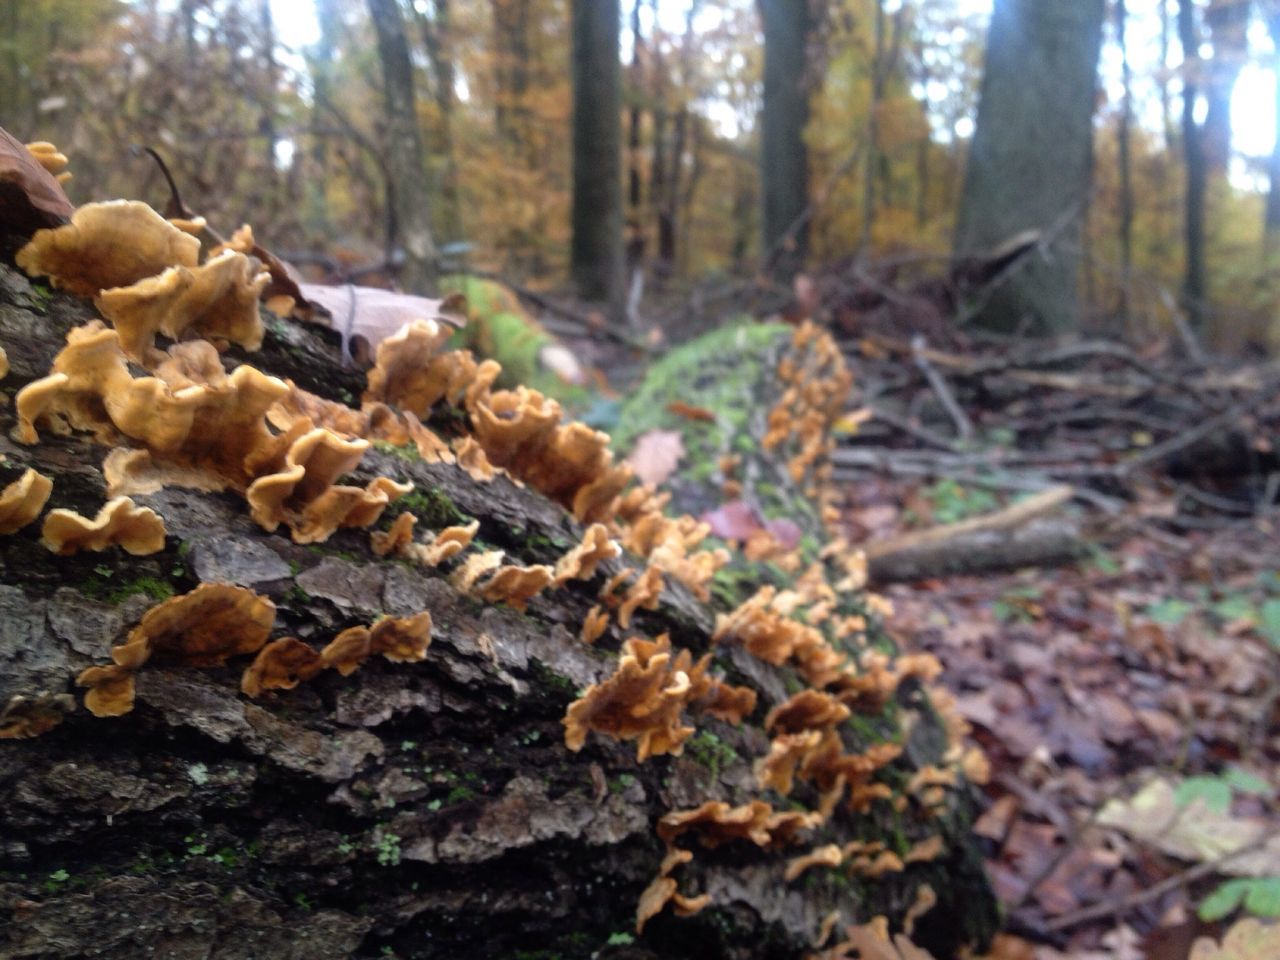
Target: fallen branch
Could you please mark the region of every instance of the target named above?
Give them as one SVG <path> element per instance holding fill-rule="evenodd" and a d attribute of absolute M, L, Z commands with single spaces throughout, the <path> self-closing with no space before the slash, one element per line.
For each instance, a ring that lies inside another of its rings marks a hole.
<path fill-rule="evenodd" d="M 1074 524 L 1058 522 L 1035 522 L 1072 499 L 1076 492 L 1071 486 L 1059 485 L 1044 490 L 1025 500 L 989 514 L 908 534 L 866 547 L 868 574 L 872 583 L 905 582 L 945 576 L 1069 563 L 1084 555 L 1086 548 Z"/>

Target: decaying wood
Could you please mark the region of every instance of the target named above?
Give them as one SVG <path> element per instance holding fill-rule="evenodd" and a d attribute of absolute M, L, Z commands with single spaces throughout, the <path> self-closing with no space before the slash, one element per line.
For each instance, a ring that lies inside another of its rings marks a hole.
<path fill-rule="evenodd" d="M 709 893 L 714 904 L 690 919 L 661 913 L 630 946 L 637 900 L 664 856 L 654 826 L 660 815 L 717 798 L 736 804 L 759 795 L 752 766 L 770 745 L 761 718 L 788 697 L 793 678 L 734 647 L 712 647 L 713 609 L 670 580 L 655 611 L 639 610 L 633 630 L 715 656 L 716 670 L 759 691 L 757 711 L 743 727 L 699 717 L 699 736 L 683 754 L 637 762 L 635 746 L 593 734 L 578 754 L 565 749 L 562 717 L 579 690 L 613 673 L 623 632 L 615 626 L 590 647 L 577 634 L 603 582 L 635 558 L 605 561 L 593 579 L 536 596 L 524 612 L 459 594 L 442 572 L 373 555 L 367 530 L 346 530 L 309 547 L 257 527 L 237 496 L 172 487 L 134 498 L 165 518 L 165 551 L 138 559 L 116 551 L 57 558 L 39 543 L 39 524 L 0 539 L 0 698 L 78 695 L 70 679 L 107 656 L 159 597 L 215 581 L 247 585 L 276 603 L 275 634 L 320 644 L 347 627 L 428 610 L 434 620 L 433 641 L 422 663 L 368 662 L 348 678 L 330 671 L 295 688 L 248 698 L 239 691 L 243 662 L 215 668 L 148 666 L 137 674 L 136 707 L 122 717 L 97 719 L 78 706 L 58 726 L 35 738 L 0 742 L 0 956 L 133 958 L 141 955 L 290 958 L 510 956 L 542 950 L 561 957 L 799 957 L 832 908 L 853 922 L 880 913 L 900 919 L 926 882 L 940 900 L 916 934 L 940 958 L 991 935 L 995 907 L 969 834 L 974 794 L 953 789 L 932 818 L 875 807 L 868 816 L 840 815 L 824 828 L 820 843 L 941 834 L 943 855 L 870 882 L 818 869 L 787 883 L 787 855 L 746 844 L 698 852 L 680 875 L 681 891 Z M 35 447 L 10 441 L 16 389 L 45 374 L 68 329 L 93 316 L 89 303 L 49 292 L 0 265 L 0 341 L 13 369 L 0 387 L 11 399 L 0 411 L 0 481 L 35 465 L 55 482 L 50 504 L 92 516 L 104 499 L 100 462 L 107 450 L 81 437 L 43 436 Z M 561 507 L 504 477 L 480 484 L 459 467 L 372 449 L 353 475 L 358 483 L 380 474 L 415 484 L 420 525 L 433 529 L 475 517 L 486 549 L 506 549 L 513 562 L 553 564 L 584 532 Z M 331 398 L 360 396 L 364 377 L 344 367 L 330 331 L 272 321 L 261 354 L 228 354 Z M 904 684 L 893 710 L 914 720 L 897 776 L 936 763 L 947 738 L 918 688 Z M 883 736 L 874 717 L 858 736 Z"/>
<path fill-rule="evenodd" d="M 1058 484 L 1000 510 L 950 524 L 946 524 L 865 545 L 871 583 L 903 582 L 960 574 L 973 574 L 1031 566 L 1048 566 L 1077 561 L 1087 550 L 1075 523 L 1064 519 L 1046 520 L 1045 516 L 1070 501 L 1075 493 L 1072 487 Z"/>

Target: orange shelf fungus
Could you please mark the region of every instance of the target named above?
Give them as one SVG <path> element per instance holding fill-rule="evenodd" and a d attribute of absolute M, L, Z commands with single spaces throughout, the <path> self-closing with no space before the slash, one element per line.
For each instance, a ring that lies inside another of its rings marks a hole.
<path fill-rule="evenodd" d="M 370 535 L 371 548 L 376 556 L 403 555 L 412 543 L 413 529 L 417 520 L 415 515 L 406 511 L 397 516 L 387 531 L 373 531 Z"/>
<path fill-rule="evenodd" d="M 61 556 L 70 556 L 82 550 L 103 551 L 112 546 L 119 546 L 131 555 L 146 555 L 158 552 L 164 548 L 166 530 L 163 521 L 152 509 L 137 506 L 128 496 L 113 498 L 103 506 L 92 520 L 67 509 L 52 509 L 45 520 L 42 531 L 42 543 L 51 551 Z"/>
<path fill-rule="evenodd" d="M 789 700 L 770 711 L 765 720 L 765 728 L 769 730 L 779 729 L 785 733 L 798 733 L 802 731 L 832 727 L 849 718 L 850 710 L 830 694 L 807 688 L 795 694 Z"/>
<path fill-rule="evenodd" d="M 591 645 L 604 634 L 608 627 L 610 618 L 608 613 L 602 606 L 597 604 L 590 609 L 584 619 L 580 635 L 580 639 L 584 644 Z"/>
<path fill-rule="evenodd" d="M 33 738 L 51 730 L 60 724 L 67 714 L 75 709 L 75 699 L 67 694 L 44 694 L 33 697 L 14 694 L 0 711 L 0 740 Z"/>
<path fill-rule="evenodd" d="M 351 675 L 369 656 L 380 655 L 393 662 L 415 662 L 423 660 L 431 641 L 432 619 L 429 612 L 423 611 L 413 616 L 405 618 L 384 617 L 369 627 L 355 626 L 342 631 L 319 653 L 324 667 L 335 669 L 344 676 Z"/>
<path fill-rule="evenodd" d="M 424 544 L 414 544 L 409 547 L 407 555 L 412 559 L 426 566 L 434 567 L 464 551 L 471 543 L 479 528 L 479 520 L 464 526 L 451 526 L 440 531 Z"/>
<path fill-rule="evenodd" d="M 692 860 L 692 852 L 672 848 L 664 858 L 656 877 L 642 893 L 637 905 L 635 933 L 640 934 L 647 922 L 659 913 L 670 902 L 678 916 L 690 916 L 704 909 L 711 901 L 710 894 L 690 898 L 678 893 L 677 882 L 669 876 L 677 867 Z"/>
<path fill-rule="evenodd" d="M 480 579 L 495 570 L 501 565 L 504 554 L 500 549 L 476 554 L 466 559 L 450 577 L 450 583 L 460 593 L 471 593 L 474 586 Z"/>
<path fill-rule="evenodd" d="M 656 610 L 658 608 L 663 586 L 661 571 L 655 567 L 648 567 L 628 589 L 623 598 L 617 614 L 619 625 L 625 629 L 630 627 L 632 617 L 637 609 Z"/>
<path fill-rule="evenodd" d="M 772 788 L 785 797 L 791 792 L 798 767 L 805 758 L 817 748 L 822 738 L 821 731 L 807 731 L 799 733 L 779 735 L 772 740 L 768 754 L 756 761 L 755 772 L 760 789 Z"/>
<path fill-rule="evenodd" d="M 838 867 L 843 860 L 843 854 L 841 848 L 838 844 L 829 844 L 813 850 L 809 853 L 789 860 L 784 871 L 784 880 L 790 882 L 796 879 L 809 869 L 820 866 L 830 868 Z"/>
<path fill-rule="evenodd" d="M 437 352 L 452 331 L 430 319 L 416 319 L 377 344 L 374 366 L 367 371 L 367 388 L 363 396 L 365 402 L 375 401 L 390 404 L 423 418 L 441 398 L 456 402 L 475 377 L 477 365 L 469 353 L 453 352 L 442 354 Z"/>
<path fill-rule="evenodd" d="M 668 638 L 664 635 L 654 642 L 632 637 L 624 643 L 617 668 L 609 678 L 588 688 L 584 695 L 570 705 L 563 720 L 566 747 L 577 753 L 585 745 L 587 734 L 593 730 L 621 740 L 637 740 L 637 758 L 642 762 L 652 756 L 682 753 L 684 743 L 694 732 L 694 727 L 681 725 L 681 713 L 693 699 L 706 691 L 706 657 L 695 666 L 688 651 L 681 651 L 673 657 Z"/>
<path fill-rule="evenodd" d="M 89 203 L 77 208 L 68 224 L 52 229 L 38 230 L 16 256 L 16 264 L 30 276 L 48 276 L 55 287 L 83 296 L 93 296 L 105 289 L 127 286 L 160 273 L 170 266 L 196 267 L 200 244 L 198 240 L 176 228 L 144 203 L 133 201 L 111 201 L 103 203 Z"/>
<path fill-rule="evenodd" d="M 729 723 L 739 724 L 754 711 L 757 701 L 756 691 L 748 687 L 730 685 L 718 680 L 712 680 L 708 693 L 693 704 L 695 710 Z"/>
<path fill-rule="evenodd" d="M 134 670 L 115 664 L 90 667 L 80 673 L 76 679 L 77 686 L 88 688 L 84 700 L 86 708 L 97 717 L 108 717 L 125 715 L 133 709 L 135 696 Z"/>
<path fill-rule="evenodd" d="M 607 560 L 617 558 L 622 551 L 616 542 L 610 539 L 606 527 L 598 523 L 589 526 L 584 534 L 582 542 L 565 553 L 557 562 L 554 569 L 554 584 L 558 587 L 562 586 L 570 580 L 590 580 L 594 575 L 599 564 Z"/>
<path fill-rule="evenodd" d="M 200 667 L 220 666 L 230 657 L 257 652 L 267 640 L 275 617 L 275 606 L 270 600 L 246 588 L 222 583 L 204 583 L 189 593 L 173 597 L 151 608 L 129 635 L 126 643 L 113 649 L 113 660 L 122 665 L 134 662 L 134 652 L 146 654 L 137 666 L 152 656 L 165 661 Z"/>
<path fill-rule="evenodd" d="M 781 811 L 771 814 L 765 825 L 770 837 L 770 847 L 781 847 L 797 843 L 802 832 L 813 829 L 821 825 L 826 819 L 820 811 Z"/>
<path fill-rule="evenodd" d="M 472 591 L 479 598 L 489 602 L 505 602 L 514 609 L 524 612 L 529 601 L 553 583 L 553 569 L 546 565 L 519 566 L 506 565 L 498 568 L 483 582 L 476 585 Z"/>
<path fill-rule="evenodd" d="M 490 483 L 497 475 L 497 470 L 489 460 L 484 450 L 474 438 L 468 435 L 454 440 L 452 444 L 452 451 L 458 465 L 474 480 L 479 483 Z"/>
<path fill-rule="evenodd" d="M 47 501 L 52 489 L 52 481 L 32 468 L 28 468 L 19 478 L 6 486 L 0 493 L 0 534 L 11 534 L 21 529 L 36 519 Z"/>
<path fill-rule="evenodd" d="M 95 298 L 95 305 L 119 333 L 121 347 L 130 358 L 148 365 L 155 357 L 154 338 L 159 333 L 177 342 L 189 334 L 235 343 L 252 352 L 260 348 L 264 334 L 257 299 L 269 280 L 269 274 L 255 270 L 254 262 L 241 253 L 225 251 L 197 267 L 175 266 L 130 285 L 104 289 Z"/>
<path fill-rule="evenodd" d="M 734 840 L 747 840 L 761 847 L 767 846 L 771 840 L 768 823 L 773 811 L 771 805 L 761 800 L 754 800 L 735 808 L 723 801 L 709 801 L 691 810 L 669 812 L 659 819 L 657 829 L 658 836 L 669 844 L 686 832 L 694 832 L 705 847 L 714 848 Z"/>
<path fill-rule="evenodd" d="M 6 352 L 1 346 L 0 349 L 0 380 L 7 376 L 10 370 L 10 367 Z"/>
<path fill-rule="evenodd" d="M 243 672 L 240 689 L 248 696 L 255 697 L 269 689 L 291 689 L 319 674 L 324 669 L 324 663 L 319 652 L 309 645 L 293 637 L 287 637 L 267 643 L 258 653 L 251 665 Z"/>

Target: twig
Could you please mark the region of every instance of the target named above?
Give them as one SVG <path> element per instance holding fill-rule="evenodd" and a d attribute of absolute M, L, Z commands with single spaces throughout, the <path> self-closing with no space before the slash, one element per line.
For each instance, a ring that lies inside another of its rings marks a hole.
<path fill-rule="evenodd" d="M 936 370 L 925 355 L 927 345 L 923 336 L 917 335 L 911 341 L 913 360 L 923 374 L 955 425 L 960 439 L 966 443 L 972 438 L 973 430 L 972 424 L 958 404 L 945 380 Z"/>
<path fill-rule="evenodd" d="M 1056 932 L 1113 914 L 1119 916 L 1137 907 L 1156 900 L 1171 891 L 1217 872 L 1220 867 L 1240 856 L 1253 852 L 1280 834 L 1280 830 L 1270 830 L 1246 847 L 1229 852 L 1213 859 L 1190 867 L 1147 888 L 1140 890 L 1117 902 L 1113 899 L 1099 901 L 1075 911 L 1050 919 L 1045 925 L 1048 930 Z"/>

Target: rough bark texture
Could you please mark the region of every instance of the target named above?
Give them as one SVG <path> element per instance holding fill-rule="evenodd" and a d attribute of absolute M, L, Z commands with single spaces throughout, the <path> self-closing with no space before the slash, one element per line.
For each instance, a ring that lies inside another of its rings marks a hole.
<path fill-rule="evenodd" d="M 988 34 L 986 62 L 975 133 L 969 154 L 955 242 L 957 255 L 968 255 L 994 248 L 1021 231 L 1042 230 L 1043 254 L 1025 264 L 994 291 L 976 318 L 979 324 L 1009 331 L 1025 324 L 1047 330 L 1069 329 L 1078 321 L 1076 289 L 1082 217 L 1087 203 L 1090 178 L 1095 79 L 1105 6 L 1104 0 L 997 0 Z"/>
<path fill-rule="evenodd" d="M 346 626 L 429 610 L 436 624 L 427 660 L 413 665 L 371 660 L 349 678 L 330 675 L 252 700 L 238 691 L 243 660 L 215 669 L 145 667 L 139 674 L 136 709 L 117 719 L 97 719 L 80 708 L 40 738 L 0 742 L 0 957 L 196 957 L 322 960 L 346 957 L 799 957 L 828 911 L 838 907 L 847 921 L 901 916 L 928 882 L 940 902 L 917 926 L 917 939 L 942 959 L 993 932 L 995 908 L 971 839 L 972 792 L 953 789 L 937 817 L 878 803 L 868 815 L 838 814 L 814 843 L 881 838 L 895 850 L 939 832 L 946 842 L 943 856 L 871 882 L 820 869 L 784 883 L 785 859 L 808 848 L 769 853 L 744 842 L 696 852 L 680 883 L 712 894 L 714 904 L 692 919 L 661 914 L 627 944 L 638 897 L 664 855 L 653 825 L 661 814 L 718 797 L 737 803 L 758 795 L 751 763 L 769 747 L 760 718 L 793 691 L 794 677 L 732 648 L 715 648 L 718 668 L 759 690 L 761 705 L 742 728 L 703 718 L 683 755 L 636 763 L 635 747 L 593 734 L 579 754 L 565 749 L 561 719 L 579 689 L 612 673 L 622 635 L 615 627 L 593 647 L 576 636 L 600 583 L 623 563 L 609 560 L 594 581 L 546 592 L 522 612 L 460 596 L 440 572 L 371 556 L 367 531 L 341 531 L 326 543 L 302 547 L 252 524 L 239 497 L 171 488 L 136 500 L 163 515 L 169 533 L 164 552 L 137 559 L 114 550 L 59 559 L 38 543 L 39 523 L 0 539 L 0 698 L 68 693 L 77 671 L 99 662 L 158 597 L 214 580 L 248 585 L 277 603 L 274 634 L 321 642 Z M 432 530 L 471 516 L 481 520 L 480 540 L 526 562 L 552 562 L 581 537 L 581 529 L 559 506 L 503 477 L 481 485 L 456 466 L 424 463 L 399 447 L 369 451 L 357 475 L 385 474 L 417 484 L 405 506 Z M 13 367 L 1 386 L 8 394 L 47 371 L 67 329 L 93 316 L 88 303 L 48 292 L 0 265 L 0 341 Z M 0 407 L 0 484 L 32 464 L 54 479 L 53 506 L 93 513 L 102 500 L 101 448 L 83 439 L 43 436 L 36 447 L 12 443 L 13 403 Z M 363 376 L 343 369 L 326 330 L 272 322 L 254 365 L 330 397 L 359 396 Z M 893 734 L 913 718 L 903 757 L 884 774 L 899 785 L 947 746 L 938 719 L 917 686 L 905 683 L 883 717 L 859 717 L 845 733 L 862 744 Z M 672 580 L 657 611 L 639 613 L 634 630 L 650 636 L 666 631 L 694 653 L 709 650 L 713 611 Z M 744 386 L 766 410 L 778 391 L 770 371 L 784 337 L 762 346 Z"/>
<path fill-rule="evenodd" d="M 573 0 L 572 9 L 573 59 L 573 161 L 572 272 L 580 297 L 607 304 L 614 316 L 620 316 L 624 284 L 622 233 L 621 136 L 621 68 L 619 58 L 620 0 Z"/>
<path fill-rule="evenodd" d="M 436 251 L 431 232 L 430 196 L 425 150 L 418 121 L 415 84 L 404 19 L 398 0 L 367 0 L 370 16 L 376 31 L 382 72 L 384 101 L 387 117 L 387 165 L 390 182 L 396 237 L 404 247 L 405 261 L 400 277 L 405 290 L 423 294 L 434 276 Z"/>
<path fill-rule="evenodd" d="M 774 255 L 775 272 L 782 278 L 790 278 L 802 265 L 807 248 L 808 164 L 804 133 L 809 115 L 808 73 L 806 51 L 811 22 L 808 0 L 757 0 L 764 34 L 764 87 L 761 120 L 761 178 L 763 193 L 763 240 L 765 256 Z"/>

